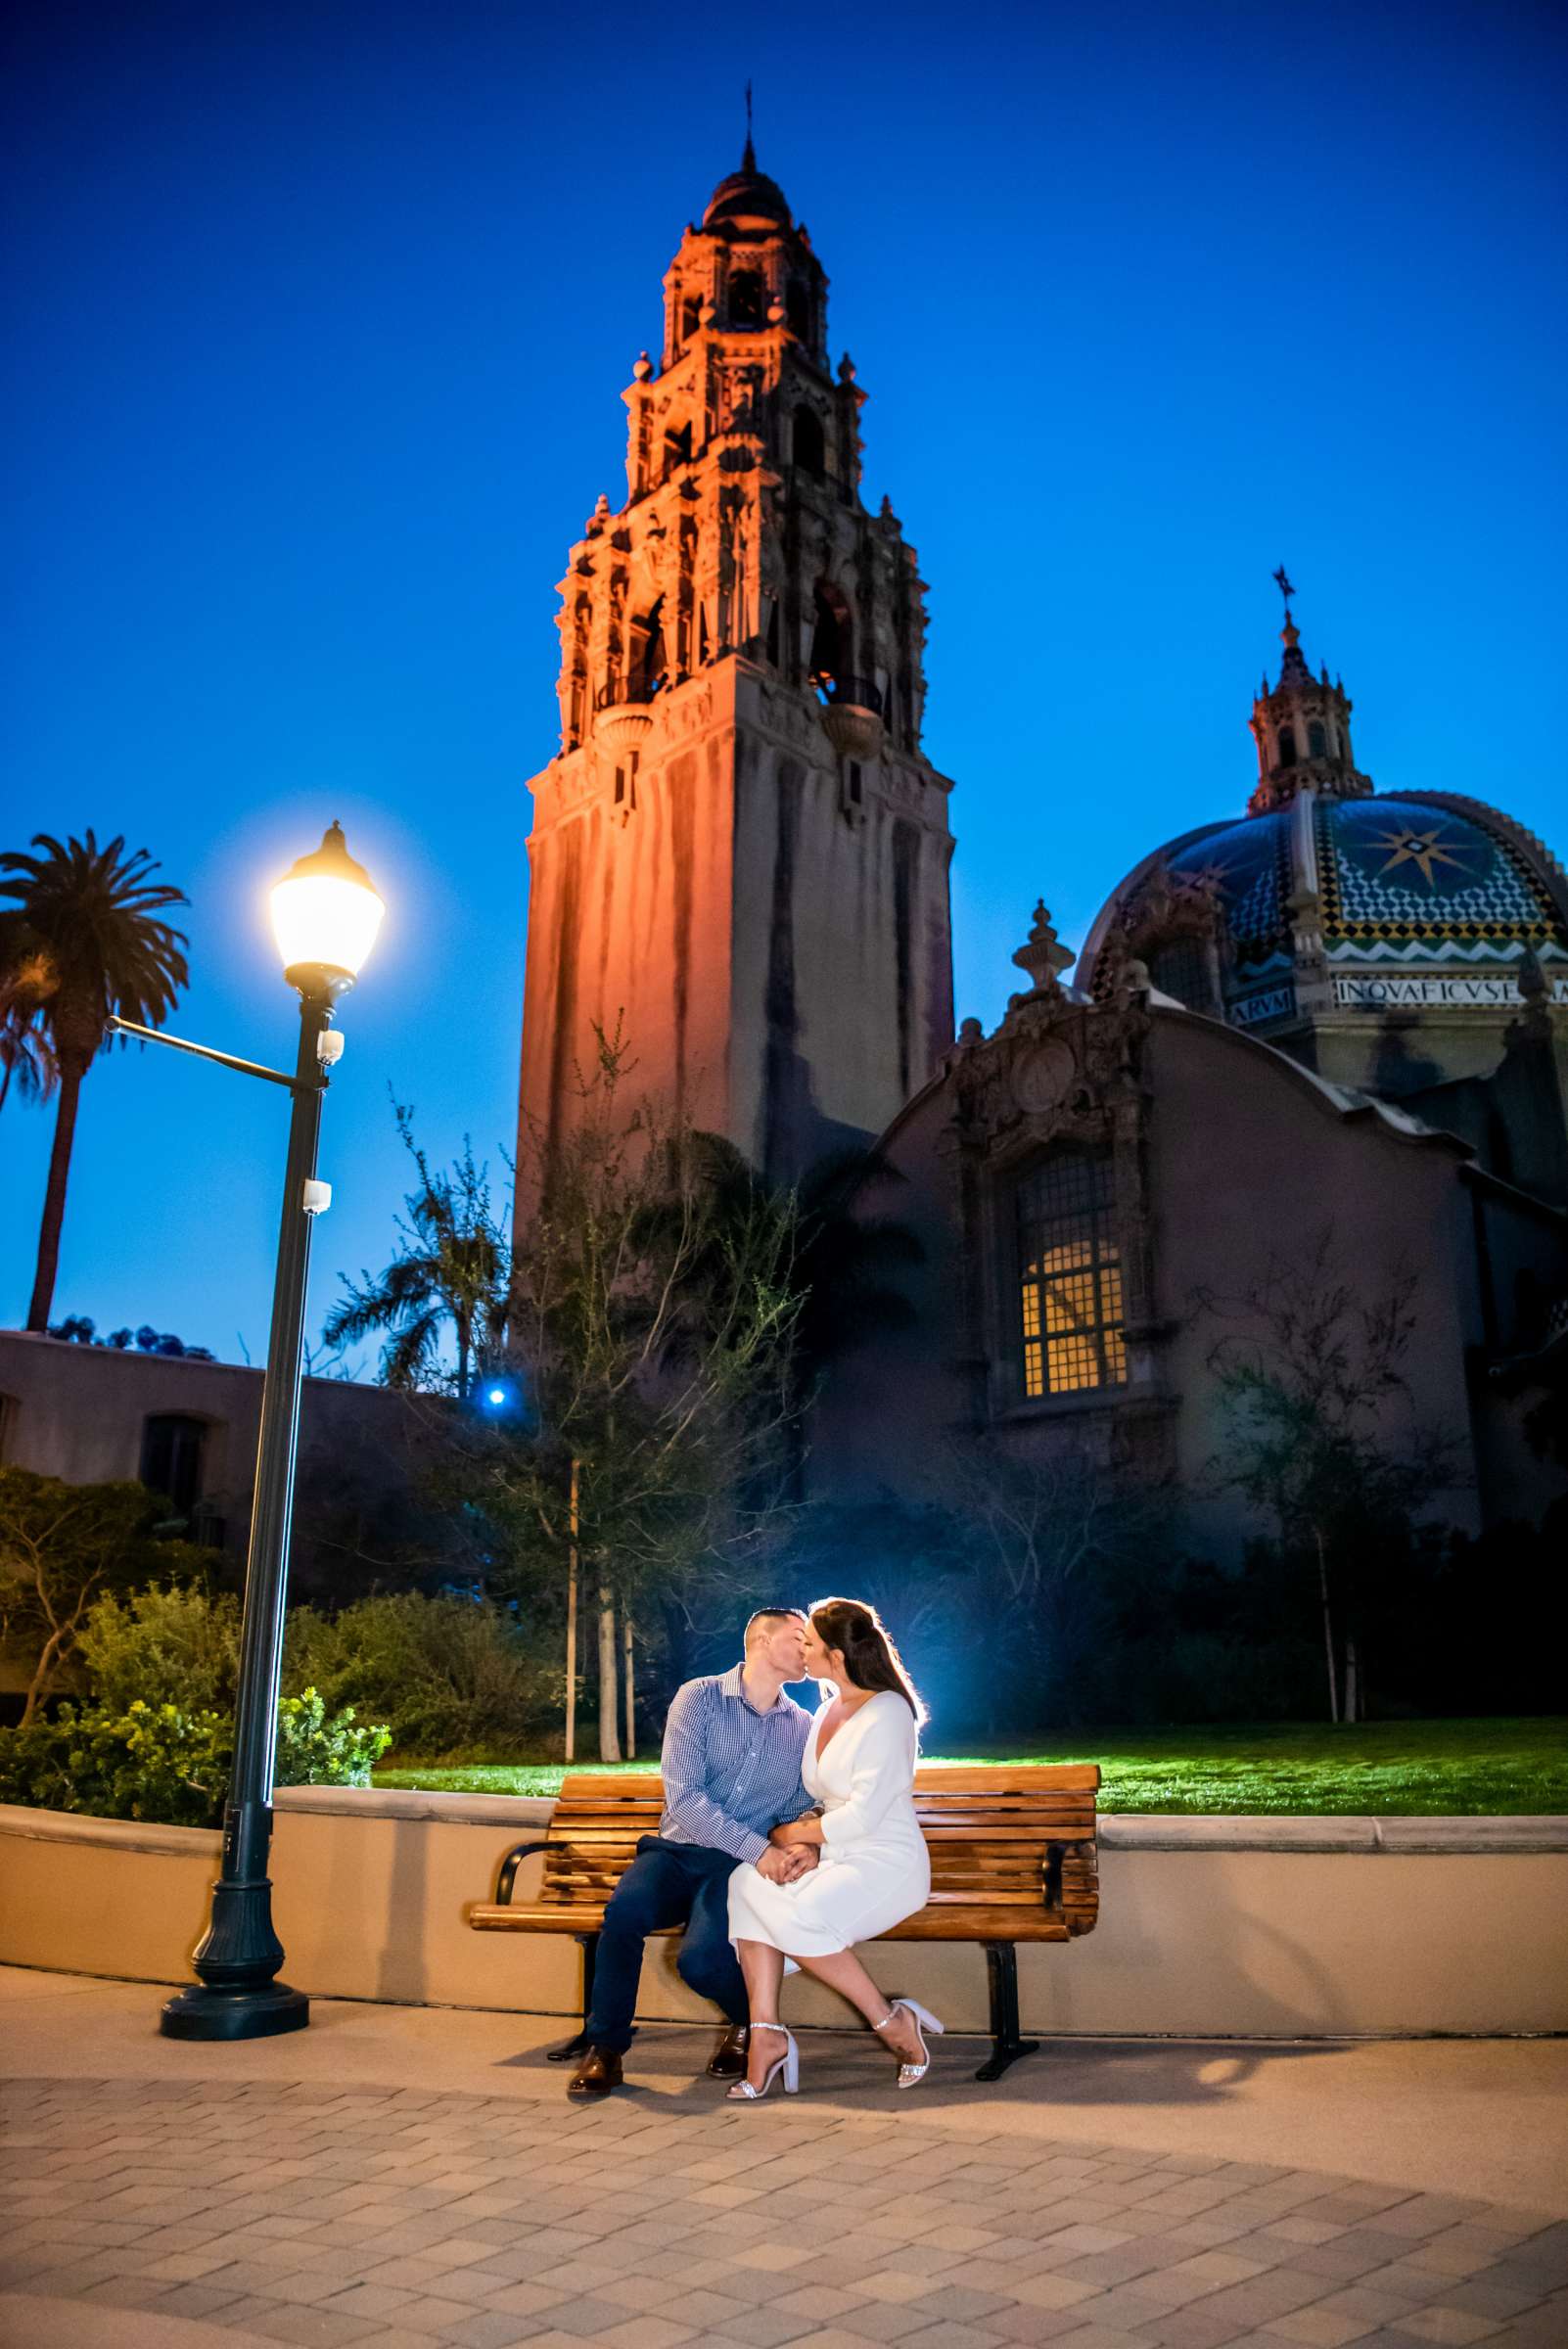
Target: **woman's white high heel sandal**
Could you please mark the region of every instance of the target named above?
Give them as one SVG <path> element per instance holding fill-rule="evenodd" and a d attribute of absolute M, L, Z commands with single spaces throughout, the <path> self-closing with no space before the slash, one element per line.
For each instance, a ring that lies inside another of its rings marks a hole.
<path fill-rule="evenodd" d="M 799 2057 L 797 2044 L 789 2031 L 777 2023 L 753 2020 L 751 2031 L 766 2030 L 779 2034 L 786 2043 L 784 2051 L 768 2069 L 760 2087 L 754 2087 L 747 2078 L 737 2082 L 728 2090 L 725 2100 L 748 2101 L 760 2100 L 767 2096 L 776 2078 L 782 2073 L 785 2094 L 799 2093 Z"/>
<path fill-rule="evenodd" d="M 900 2090 L 907 2090 L 918 2084 L 927 2074 L 931 2061 L 924 2035 L 928 2031 L 934 2035 L 944 2035 L 945 2025 L 915 2001 L 904 1999 L 894 2001 L 887 2017 L 872 2027 L 880 2032 L 886 2032 L 900 2008 L 909 2015 L 914 2024 L 921 2059 L 917 2062 L 900 2061 L 897 2086 Z"/>

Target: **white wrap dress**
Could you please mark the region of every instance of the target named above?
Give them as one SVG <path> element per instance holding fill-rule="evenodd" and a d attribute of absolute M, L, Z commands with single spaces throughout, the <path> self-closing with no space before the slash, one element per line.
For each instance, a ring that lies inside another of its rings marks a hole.
<path fill-rule="evenodd" d="M 833 1956 L 885 1932 L 925 1905 L 930 1889 L 930 1864 L 912 1798 L 918 1745 L 916 1725 L 908 1704 L 896 1693 L 880 1690 L 840 1727 L 819 1755 L 818 1737 L 827 1707 L 818 1710 L 808 1735 L 801 1770 L 806 1790 L 822 1805 L 820 1865 L 789 1884 L 773 1884 L 747 1862 L 729 1879 L 729 1937 L 770 1944 L 792 1958 Z"/>

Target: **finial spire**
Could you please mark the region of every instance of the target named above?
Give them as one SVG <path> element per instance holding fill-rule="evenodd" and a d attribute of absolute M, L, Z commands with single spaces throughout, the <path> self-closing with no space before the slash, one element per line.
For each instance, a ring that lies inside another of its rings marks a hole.
<path fill-rule="evenodd" d="M 1282 564 L 1271 576 L 1279 588 L 1285 605 L 1285 618 L 1288 624 L 1291 618 L 1289 607 L 1290 602 L 1296 591 L 1285 568 Z"/>
<path fill-rule="evenodd" d="M 1061 944 L 1043 900 L 1037 901 L 1029 940 L 1012 956 L 1012 961 L 1029 975 L 1034 992 L 1055 992 L 1059 988 L 1061 975 L 1077 958 L 1074 951 Z"/>
<path fill-rule="evenodd" d="M 753 132 L 753 82 L 748 78 L 745 88 L 745 96 L 747 130 L 742 168 L 747 171 L 756 171 L 756 161 Z"/>

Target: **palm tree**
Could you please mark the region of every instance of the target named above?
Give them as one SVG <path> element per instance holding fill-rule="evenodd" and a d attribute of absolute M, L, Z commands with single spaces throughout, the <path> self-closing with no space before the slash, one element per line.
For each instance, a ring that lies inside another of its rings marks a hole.
<path fill-rule="evenodd" d="M 387 1385 L 409 1390 L 431 1383 L 446 1323 L 452 1325 L 457 1355 L 456 1389 L 459 1401 L 467 1398 L 474 1376 L 500 1357 L 508 1287 L 508 1253 L 503 1223 L 492 1209 L 486 1168 L 476 1162 L 468 1140 L 450 1172 L 434 1173 L 413 1134 L 411 1107 L 393 1102 L 398 1130 L 417 1168 L 418 1183 L 405 1199 L 406 1216 L 398 1218 L 399 1251 L 379 1276 L 363 1273 L 358 1283 L 344 1278 L 345 1295 L 328 1315 L 322 1335 L 329 1348 L 360 1342 L 378 1331 L 390 1333 L 381 1358 L 381 1376 Z"/>
<path fill-rule="evenodd" d="M 189 902 L 181 891 L 149 878 L 159 867 L 145 849 L 127 854 L 122 835 L 100 848 L 92 830 L 64 844 L 46 833 L 33 836 L 32 852 L 9 852 L 0 856 L 0 894 L 16 902 L 0 910 L 0 1101 L 14 1075 L 23 1095 L 44 1098 L 58 1090 L 59 1103 L 40 1232 L 36 1275 L 25 1327 L 42 1332 L 48 1323 L 57 1272 L 65 1201 L 82 1078 L 99 1052 L 112 1041 L 107 1022 L 115 1014 L 147 1026 L 161 1026 L 188 981 L 184 935 L 157 917 L 163 908 Z"/>

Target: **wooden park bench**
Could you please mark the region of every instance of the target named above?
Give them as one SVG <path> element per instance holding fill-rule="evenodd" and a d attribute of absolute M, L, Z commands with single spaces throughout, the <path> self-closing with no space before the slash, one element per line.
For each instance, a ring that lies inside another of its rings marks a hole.
<path fill-rule="evenodd" d="M 1097 1766 L 999 1765 L 920 1769 L 914 1782 L 917 1813 L 932 1858 L 932 1890 L 927 1906 L 881 1938 L 887 1941 L 975 1942 L 984 1948 L 988 1964 L 992 2053 L 975 2077 L 991 2082 L 1039 2044 L 1020 2037 L 1016 1959 L 1018 1942 L 1065 1942 L 1091 1931 L 1097 1919 L 1096 1819 Z M 550 2058 L 565 2061 L 584 2050 L 598 1938 L 606 1904 L 644 1835 L 656 1834 L 664 1801 L 657 1774 L 568 1773 L 545 1836 L 514 1846 L 501 1863 L 494 1901 L 473 1906 L 468 1918 L 475 1930 L 569 1934 L 583 1948 L 582 2031 Z M 512 1899 L 520 1864 L 542 1852 L 543 1877 L 537 1900 L 522 1905 Z"/>

